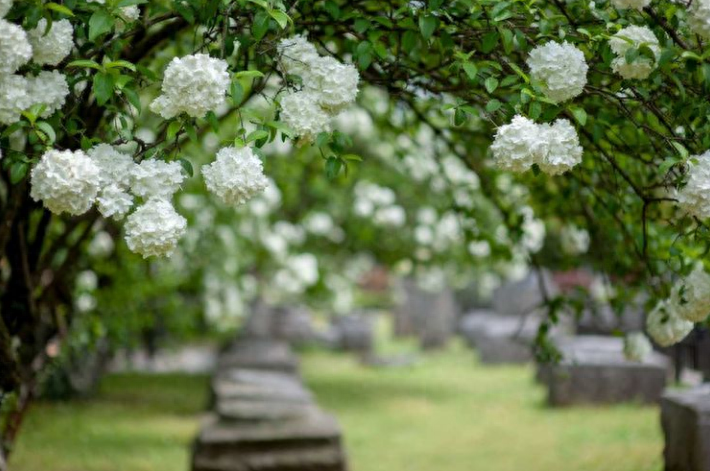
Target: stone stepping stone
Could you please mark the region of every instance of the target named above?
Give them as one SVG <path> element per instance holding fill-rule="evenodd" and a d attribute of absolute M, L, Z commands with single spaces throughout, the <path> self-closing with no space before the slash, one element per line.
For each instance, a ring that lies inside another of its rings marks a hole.
<path fill-rule="evenodd" d="M 657 402 L 660 398 L 667 380 L 669 369 L 669 360 L 658 352 L 654 352 L 642 362 L 631 361 L 626 359 L 623 352 L 623 339 L 618 337 L 590 336 L 578 336 L 553 339 L 563 358 L 558 364 L 538 364 L 538 379 L 548 387 L 548 403 L 553 406 L 563 406 L 575 404 L 609 404 L 633 401 L 648 403 Z"/>
<path fill-rule="evenodd" d="M 286 342 L 269 339 L 243 338 L 233 341 L 219 356 L 217 371 L 235 367 L 252 369 L 271 370 L 294 373 L 298 372 L 298 360 L 290 347 Z"/>
<path fill-rule="evenodd" d="M 666 471 L 710 471 L 710 383 L 706 383 L 691 389 L 665 392 L 661 400 L 661 422 L 665 438 L 664 458 Z"/>
<path fill-rule="evenodd" d="M 253 382 L 236 379 L 223 375 L 217 375 L 212 382 L 212 395 L 218 401 L 227 399 L 234 400 L 238 399 L 249 400 L 259 399 L 266 400 L 286 402 L 313 402 L 312 394 L 298 381 L 290 375 L 281 381 L 274 377 L 272 381 L 261 381 Z"/>
<path fill-rule="evenodd" d="M 234 423 L 222 420 L 213 414 L 207 418 L 195 442 L 192 471 L 346 471 L 346 462 L 340 439 L 340 428 L 333 417 L 316 409 L 312 413 L 298 418 L 276 422 Z"/>

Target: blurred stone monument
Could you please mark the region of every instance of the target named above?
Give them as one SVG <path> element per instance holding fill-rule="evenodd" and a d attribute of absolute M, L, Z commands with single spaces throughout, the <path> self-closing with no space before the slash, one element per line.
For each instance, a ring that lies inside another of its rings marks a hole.
<path fill-rule="evenodd" d="M 270 306 L 262 300 L 258 299 L 253 305 L 250 314 L 247 318 L 243 327 L 244 334 L 251 337 L 266 338 L 272 338 L 286 341 L 293 344 L 302 344 L 315 341 L 318 335 L 316 331 L 310 311 L 302 306 Z"/>
<path fill-rule="evenodd" d="M 531 313 L 544 304 L 546 294 L 548 299 L 552 299 L 558 295 L 559 291 L 550 273 L 545 269 L 540 272 L 533 270 L 528 273 L 523 279 L 516 281 L 507 283 L 502 285 L 494 291 L 492 305 L 493 309 L 497 314 L 509 316 L 519 316 L 526 315 Z"/>
<path fill-rule="evenodd" d="M 375 335 L 374 320 L 371 316 L 364 313 L 359 313 L 355 314 L 343 315 L 334 317 L 332 321 L 331 333 L 332 343 L 336 349 L 361 353 L 369 353 L 373 351 Z"/>
<path fill-rule="evenodd" d="M 453 292 L 447 288 L 437 292 L 428 291 L 419 287 L 415 280 L 407 278 L 401 281 L 400 292 L 402 296 L 401 301 L 394 311 L 394 330 L 396 336 L 415 336 L 419 338 L 422 347 L 426 349 L 443 348 L 454 333 L 459 310 Z"/>
<path fill-rule="evenodd" d="M 320 409 L 297 375 L 298 361 L 286 342 L 271 338 L 238 338 L 225 348 L 219 358 L 217 371 L 211 383 L 212 411 L 204 420 L 193 447 L 192 471 L 347 471 L 346 460 L 341 441 L 341 432 L 336 420 Z"/>
<path fill-rule="evenodd" d="M 687 390 L 668 391 L 664 394 L 661 401 L 661 422 L 665 439 L 664 458 L 666 471 L 710 471 L 710 383 L 706 383 Z"/>
<path fill-rule="evenodd" d="M 563 406 L 575 404 L 609 404 L 632 401 L 651 403 L 657 402 L 661 396 L 669 374 L 669 360 L 658 352 L 654 352 L 641 362 L 632 361 L 625 358 L 623 351 L 623 339 L 618 337 L 590 336 L 554 337 L 555 346 L 562 355 L 562 360 L 557 364 L 539 364 L 538 378 L 548 387 L 548 403 L 553 406 Z"/>
<path fill-rule="evenodd" d="M 531 361 L 533 356 L 533 344 L 540 322 L 539 316 L 504 316 L 488 310 L 477 310 L 469 313 L 461 319 L 459 329 L 467 344 L 478 351 L 480 361 L 485 364 L 504 364 L 525 363 Z"/>

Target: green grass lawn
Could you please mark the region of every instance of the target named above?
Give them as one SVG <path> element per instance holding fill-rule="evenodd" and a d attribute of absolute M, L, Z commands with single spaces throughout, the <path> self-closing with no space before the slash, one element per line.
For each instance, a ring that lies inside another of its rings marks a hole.
<path fill-rule="evenodd" d="M 544 406 L 544 389 L 532 383 L 532 369 L 523 367 L 485 367 L 478 364 L 473 353 L 457 346 L 445 352 L 426 356 L 410 368 L 372 369 L 360 365 L 350 356 L 309 350 L 303 354 L 303 375 L 323 406 L 337 416 L 343 428 L 352 471 L 660 471 L 662 442 L 657 408 L 632 405 L 607 408 L 573 408 L 555 411 Z M 136 375 L 113 375 L 104 380 L 99 396 L 92 401 L 60 404 L 36 403 L 26 421 L 10 465 L 14 471 L 176 471 L 188 469 L 189 445 L 197 429 L 199 416 L 207 396 L 207 378 L 175 375 L 146 376 Z"/>

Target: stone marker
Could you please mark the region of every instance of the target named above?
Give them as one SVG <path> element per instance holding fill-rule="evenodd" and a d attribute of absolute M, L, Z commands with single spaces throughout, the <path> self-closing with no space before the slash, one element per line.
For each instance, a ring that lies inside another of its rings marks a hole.
<path fill-rule="evenodd" d="M 272 306 L 267 304 L 262 300 L 258 300 L 254 303 L 243 327 L 244 334 L 249 337 L 277 339 L 286 341 L 290 343 L 299 344 L 307 343 L 316 340 L 317 334 L 310 311 L 302 306 Z"/>
<path fill-rule="evenodd" d="M 710 383 L 706 383 L 691 389 L 665 392 L 661 400 L 661 422 L 665 438 L 664 458 L 665 464 L 665 471 L 710 471 Z"/>
<path fill-rule="evenodd" d="M 539 318 L 534 316 L 518 317 L 504 316 L 485 310 L 479 310 L 468 314 L 462 318 L 460 330 L 469 345 L 478 351 L 480 360 L 483 364 L 508 364 L 525 363 L 532 360 L 532 346 L 539 324 Z"/>
<path fill-rule="evenodd" d="M 286 373 L 266 372 L 258 370 L 250 370 L 230 369 L 216 375 L 211 384 L 213 397 L 220 399 L 242 399 L 246 400 L 265 399 L 279 401 L 302 402 L 312 402 L 312 395 L 303 386 L 296 376 Z"/>
<path fill-rule="evenodd" d="M 635 306 L 628 306 L 619 315 L 607 304 L 601 304 L 589 309 L 585 309 L 580 317 L 577 321 L 577 333 L 581 335 L 611 335 L 617 332 L 625 333 L 637 331 L 643 331 L 645 327 L 645 311 L 641 305 Z"/>
<path fill-rule="evenodd" d="M 564 358 L 557 364 L 539 365 L 538 378 L 548 386 L 548 403 L 553 406 L 564 406 L 574 404 L 610 404 L 631 401 L 641 401 L 647 403 L 657 402 L 660 398 L 666 383 L 669 367 L 668 358 L 655 351 L 642 362 L 634 362 L 626 359 L 623 353 L 623 339 L 616 337 L 590 336 L 559 337 L 553 340 Z"/>
<path fill-rule="evenodd" d="M 335 347 L 340 350 L 367 353 L 373 351 L 374 341 L 374 332 L 373 319 L 369 316 L 365 314 L 352 314 L 335 317 L 332 322 L 332 340 Z"/>
<path fill-rule="evenodd" d="M 416 335 L 419 339 L 422 347 L 426 349 L 440 348 L 446 345 L 454 332 L 459 310 L 454 294 L 449 288 L 439 292 L 431 292 L 421 289 L 413 279 L 404 279 L 402 283 L 401 291 L 403 297 L 402 301 L 394 311 L 394 325 L 395 335 L 400 336 Z"/>
<path fill-rule="evenodd" d="M 529 314 L 544 303 L 544 297 L 540 285 L 540 278 L 537 271 L 531 271 L 526 277 L 518 281 L 505 284 L 496 289 L 493 295 L 493 309 L 497 314 L 512 316 L 520 316 Z M 550 274 L 546 270 L 542 270 L 542 278 L 547 294 L 550 299 L 554 298 L 559 292 Z"/>
<path fill-rule="evenodd" d="M 239 368 L 273 370 L 294 373 L 298 372 L 298 360 L 286 342 L 268 339 L 252 338 L 239 338 L 231 343 L 222 353 L 219 358 L 217 367 L 218 371 L 228 368 Z"/>
<path fill-rule="evenodd" d="M 312 413 L 296 418 L 274 422 L 259 422 L 234 424 L 220 419 L 214 413 L 207 418 L 195 442 L 192 467 L 192 471 L 346 471 L 345 458 L 341 443 L 339 426 L 333 417 L 315 409 Z"/>

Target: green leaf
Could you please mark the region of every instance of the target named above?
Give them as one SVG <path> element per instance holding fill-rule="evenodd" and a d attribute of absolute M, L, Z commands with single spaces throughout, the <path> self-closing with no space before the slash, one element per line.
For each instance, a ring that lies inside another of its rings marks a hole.
<path fill-rule="evenodd" d="M 92 60 L 76 60 L 67 64 L 67 67 L 73 67 L 92 68 L 100 71 L 103 70 L 101 66 L 96 62 Z"/>
<path fill-rule="evenodd" d="M 194 177 L 194 171 L 192 163 L 188 160 L 182 157 L 178 159 L 178 160 L 186 174 L 190 177 Z"/>
<path fill-rule="evenodd" d="M 168 126 L 166 134 L 166 139 L 167 141 L 171 141 L 175 138 L 182 127 L 182 123 L 178 121 L 172 121 Z"/>
<path fill-rule="evenodd" d="M 114 91 L 114 79 L 113 75 L 105 73 L 98 73 L 94 76 L 93 83 L 93 90 L 98 104 L 102 106 L 108 102 L 112 96 Z"/>
<path fill-rule="evenodd" d="M 46 141 L 50 144 L 56 142 L 56 134 L 54 130 L 50 124 L 44 121 L 36 122 L 36 128 L 46 137 L 45 141 Z"/>
<path fill-rule="evenodd" d="M 499 100 L 495 99 L 493 99 L 488 102 L 486 106 L 486 111 L 490 113 L 497 111 L 502 105 L 502 104 Z"/>
<path fill-rule="evenodd" d="M 426 16 L 421 16 L 419 19 L 419 28 L 423 38 L 428 41 L 432 36 L 437 27 L 439 22 L 438 18 L 428 15 Z"/>
<path fill-rule="evenodd" d="M 256 131 L 252 131 L 249 135 L 247 135 L 246 141 L 247 143 L 263 139 L 268 137 L 269 135 L 268 131 L 262 130 L 254 130 Z"/>
<path fill-rule="evenodd" d="M 137 67 L 133 64 L 125 60 L 115 60 L 117 61 L 112 61 L 105 64 L 104 63 L 104 67 L 108 70 L 108 69 L 119 68 L 125 68 L 135 72 Z"/>
<path fill-rule="evenodd" d="M 114 20 L 107 10 L 98 10 L 93 13 L 89 20 L 89 40 L 93 41 L 98 37 L 113 30 L 113 24 Z"/>
<path fill-rule="evenodd" d="M 265 35 L 269 27 L 270 17 L 265 11 L 260 11 L 254 16 L 254 20 L 251 27 L 254 38 L 258 41 L 262 39 Z"/>
<path fill-rule="evenodd" d="M 281 29 L 285 29 L 288 25 L 291 19 L 287 14 L 282 11 L 278 10 L 269 10 L 269 15 L 280 25 Z"/>
<path fill-rule="evenodd" d="M 126 98 L 132 106 L 133 105 L 137 110 L 140 114 L 142 107 L 141 102 L 138 93 L 134 90 L 130 88 L 124 88 L 120 91 Z"/>
<path fill-rule="evenodd" d="M 326 132 L 322 132 L 317 135 L 316 140 L 316 144 L 319 148 L 320 147 L 324 146 L 330 139 L 330 134 Z"/>
<path fill-rule="evenodd" d="M 26 176 L 29 169 L 29 164 L 25 162 L 21 161 L 17 161 L 12 164 L 10 170 L 10 180 L 12 184 L 16 184 L 20 182 Z"/>
<path fill-rule="evenodd" d="M 339 173 L 342 167 L 342 161 L 338 158 L 334 156 L 331 156 L 327 159 L 325 167 L 326 171 L 326 176 L 330 179 L 336 178 Z"/>
<path fill-rule="evenodd" d="M 54 2 L 46 3 L 46 7 L 61 14 L 72 17 L 74 16 L 74 14 L 71 9 L 70 9 L 63 5 L 58 4 Z"/>
<path fill-rule="evenodd" d="M 192 9 L 186 6 L 181 2 L 174 2 L 174 7 L 177 12 L 190 24 L 194 24 L 195 20 L 195 17 Z"/>
<path fill-rule="evenodd" d="M 259 78 L 264 77 L 263 73 L 257 70 L 248 70 L 244 71 L 241 71 L 235 74 L 235 77 L 238 79 L 249 78 L 253 79 L 254 78 Z"/>
<path fill-rule="evenodd" d="M 402 47 L 405 52 L 409 53 L 417 46 L 419 39 L 417 34 L 413 30 L 408 30 L 403 34 L 402 39 Z"/>
<path fill-rule="evenodd" d="M 675 149 L 676 149 L 683 159 L 683 160 L 687 159 L 689 155 L 689 151 L 681 144 L 677 142 L 673 141 L 672 144 Z"/>
<path fill-rule="evenodd" d="M 478 70 L 475 64 L 471 62 L 464 62 L 462 67 L 464 71 L 471 81 L 474 81 L 478 72 Z"/>
<path fill-rule="evenodd" d="M 481 50 L 485 53 L 490 53 L 496 46 L 498 42 L 499 38 L 499 34 L 495 31 L 483 35 Z"/>
<path fill-rule="evenodd" d="M 362 157 L 359 156 L 355 154 L 346 154 L 341 157 L 344 159 L 350 161 L 354 161 L 361 162 L 363 161 Z"/>
<path fill-rule="evenodd" d="M 235 106 L 241 106 L 244 96 L 244 90 L 240 82 L 236 80 L 234 80 L 231 85 L 230 93 L 232 101 Z"/>
<path fill-rule="evenodd" d="M 570 110 L 576 120 L 581 126 L 585 126 L 587 121 L 587 114 L 585 110 L 583 108 L 579 107 L 575 107 Z"/>
<path fill-rule="evenodd" d="M 185 130 L 188 136 L 188 137 L 193 144 L 198 144 L 199 142 L 196 130 L 192 123 L 190 122 L 185 122 L 184 127 Z"/>
<path fill-rule="evenodd" d="M 490 77 L 486 79 L 484 84 L 486 89 L 489 93 L 493 93 L 496 89 L 497 88 L 499 83 L 497 79 L 494 77 Z"/>
<path fill-rule="evenodd" d="M 665 159 L 659 167 L 658 170 L 660 176 L 664 176 L 670 169 L 672 167 L 679 162 L 678 158 L 670 157 Z"/>
<path fill-rule="evenodd" d="M 117 3 L 116 8 L 121 8 L 134 5 L 138 5 L 148 3 L 148 0 L 121 0 Z"/>

